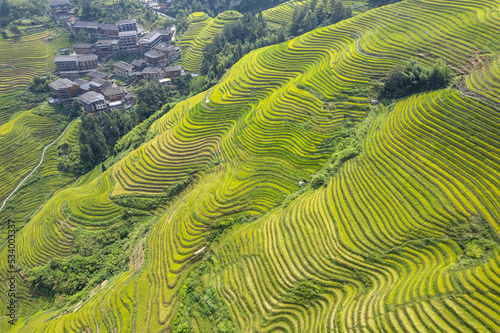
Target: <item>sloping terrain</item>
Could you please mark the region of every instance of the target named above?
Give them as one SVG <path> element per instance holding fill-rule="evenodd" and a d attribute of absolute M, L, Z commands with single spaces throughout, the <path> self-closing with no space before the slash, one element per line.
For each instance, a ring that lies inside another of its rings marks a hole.
<path fill-rule="evenodd" d="M 4 39 L 0 39 L 0 124 L 6 123 L 16 110 L 16 99 L 15 92 L 26 88 L 32 78 L 50 71 L 54 68 L 54 53 L 61 48 L 69 46 L 69 41 L 67 37 L 56 36 L 54 31 L 44 31 L 10 40 Z"/>
<path fill-rule="evenodd" d="M 182 193 L 152 213 L 153 226 L 144 241 L 144 262 L 135 258 L 130 270 L 101 285 L 90 298 L 66 312 L 34 310 L 23 276 L 18 278 L 22 318 L 11 328 L 4 320 L 2 329 L 20 332 L 65 331 L 159 332 L 180 329 L 186 322 L 195 331 L 211 331 L 229 323 L 206 318 L 221 315 L 208 312 L 202 300 L 222 299 L 218 312 L 227 314 L 237 331 L 309 332 L 313 331 L 488 332 L 500 331 L 500 254 L 498 243 L 500 228 L 500 139 L 498 91 L 500 80 L 498 46 L 500 1 L 413 0 L 379 8 L 338 24 L 315 30 L 291 41 L 251 52 L 233 67 L 214 88 L 179 104 L 150 127 L 151 140 L 107 170 L 97 169 L 55 195 L 16 236 L 19 267 L 29 268 L 70 254 L 75 227 L 98 230 L 116 223 L 125 209 L 119 205 L 125 197 L 135 201 L 162 196 L 180 187 Z M 429 66 L 439 57 L 464 77 L 450 88 L 416 95 L 399 100 L 393 108 L 370 108 L 368 84 L 412 57 Z M 300 189 L 299 182 L 324 169 L 331 174 L 323 187 Z M 358 124 L 348 137 L 338 142 L 334 154 L 323 145 L 348 123 Z M 0 274 L 4 280 L 7 273 L 7 246 L 3 243 L 0 256 Z M 188 293 L 201 292 L 199 302 L 187 311 Z M 237 219 L 235 223 L 213 239 L 214 227 Z M 359 156 L 348 159 L 351 149 L 359 149 Z M 190 288 L 197 277 L 203 287 Z"/>
<path fill-rule="evenodd" d="M 218 15 L 214 18 L 209 17 L 207 14 L 199 12 L 191 14 L 189 17 L 190 24 L 188 29 L 177 43 L 181 49 L 182 55 L 182 61 L 181 65 L 185 70 L 197 72 L 200 68 L 203 56 L 203 48 L 212 41 L 216 34 L 223 29 L 224 25 L 241 17 L 241 14 L 235 11 L 227 11 Z"/>

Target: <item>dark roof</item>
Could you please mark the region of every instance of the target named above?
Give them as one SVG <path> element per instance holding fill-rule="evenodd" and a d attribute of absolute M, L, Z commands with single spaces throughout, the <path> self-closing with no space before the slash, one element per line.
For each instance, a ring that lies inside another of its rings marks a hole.
<path fill-rule="evenodd" d="M 49 87 L 56 90 L 60 89 L 69 88 L 77 85 L 76 83 L 66 78 L 62 78 L 52 82 L 52 83 L 49 84 Z"/>
<path fill-rule="evenodd" d="M 104 92 L 104 96 L 108 96 L 120 94 L 125 94 L 128 92 L 122 87 L 108 87 Z"/>
<path fill-rule="evenodd" d="M 132 65 L 127 63 L 123 61 L 119 61 L 115 63 L 114 64 L 113 66 L 121 69 L 126 70 L 133 68 L 133 66 Z"/>
<path fill-rule="evenodd" d="M 117 44 L 119 42 L 116 40 L 100 40 L 95 43 L 96 46 L 108 46 L 113 44 Z"/>
<path fill-rule="evenodd" d="M 63 62 L 72 61 L 76 61 L 78 60 L 78 56 L 74 55 L 60 55 L 55 57 L 54 62 Z"/>
<path fill-rule="evenodd" d="M 79 61 L 94 61 L 98 60 L 98 56 L 93 54 L 88 54 L 90 55 L 79 55 L 78 58 Z"/>
<path fill-rule="evenodd" d="M 88 73 L 87 76 L 95 78 L 103 79 L 109 75 L 109 74 L 104 73 L 97 71 L 92 71 Z"/>
<path fill-rule="evenodd" d="M 152 50 L 150 51 L 149 51 L 144 54 L 146 57 L 155 58 L 164 57 L 165 55 L 165 54 L 156 50 Z"/>
<path fill-rule="evenodd" d="M 91 21 L 76 21 L 74 25 L 74 27 L 79 27 L 86 28 L 88 27 L 97 28 L 99 27 L 99 23 Z"/>
<path fill-rule="evenodd" d="M 100 26 L 102 29 L 111 30 L 118 30 L 118 26 L 113 24 L 100 24 Z"/>
<path fill-rule="evenodd" d="M 167 67 L 163 70 L 166 72 L 180 71 L 182 70 L 181 66 L 170 66 L 172 67 Z"/>
<path fill-rule="evenodd" d="M 119 20 L 118 23 L 118 25 L 125 24 L 131 24 L 136 23 L 136 20 L 134 19 L 122 19 L 124 20 Z"/>
<path fill-rule="evenodd" d="M 66 5 L 70 5 L 69 1 L 67 0 L 51 0 L 50 2 L 50 6 Z"/>
<path fill-rule="evenodd" d="M 132 61 L 131 65 L 138 67 L 140 67 L 146 65 L 146 61 L 145 61 L 141 59 L 136 59 Z"/>
<path fill-rule="evenodd" d="M 81 85 L 80 84 L 80 89 L 86 91 L 88 91 L 90 88 L 90 82 L 86 82 L 88 83 L 85 83 Z"/>
<path fill-rule="evenodd" d="M 159 44 L 153 47 L 153 49 L 159 51 L 163 52 L 167 52 L 167 51 L 170 47 L 164 43 L 159 43 Z"/>
<path fill-rule="evenodd" d="M 146 73 L 159 73 L 160 71 L 160 69 L 156 67 L 149 67 L 145 68 L 142 72 L 143 74 Z"/>
<path fill-rule="evenodd" d="M 74 44 L 73 49 L 78 48 L 91 48 L 95 45 L 94 44 L 84 43 L 76 43 L 78 44 Z"/>
<path fill-rule="evenodd" d="M 105 99 L 103 95 L 93 91 L 89 91 L 78 97 L 78 99 L 82 102 L 86 104 L 90 104 L 97 101 L 104 101 Z"/>
<path fill-rule="evenodd" d="M 162 30 L 156 30 L 147 34 L 143 39 L 143 40 L 147 40 L 149 42 L 158 38 L 163 35 L 170 35 L 172 34 L 171 30 L 164 29 Z"/>
<path fill-rule="evenodd" d="M 110 81 L 101 79 L 99 78 L 94 78 L 90 83 L 92 84 L 90 85 L 97 86 L 101 86 L 106 84 L 106 83 L 110 84 Z"/>
<path fill-rule="evenodd" d="M 133 36 L 137 36 L 137 35 L 136 31 L 125 31 L 123 32 L 119 32 L 119 37 Z"/>
<path fill-rule="evenodd" d="M 83 79 L 78 78 L 78 80 L 77 78 L 74 82 L 79 85 L 81 86 L 83 84 L 88 83 L 88 81 Z"/>

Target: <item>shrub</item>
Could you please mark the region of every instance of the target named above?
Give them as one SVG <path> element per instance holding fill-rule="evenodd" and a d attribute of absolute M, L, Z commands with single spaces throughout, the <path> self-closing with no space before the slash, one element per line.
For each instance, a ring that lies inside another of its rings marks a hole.
<path fill-rule="evenodd" d="M 314 189 L 316 189 L 320 187 L 321 185 L 325 184 L 326 180 L 326 176 L 322 173 L 318 173 L 320 174 L 315 175 L 312 180 L 311 185 Z"/>

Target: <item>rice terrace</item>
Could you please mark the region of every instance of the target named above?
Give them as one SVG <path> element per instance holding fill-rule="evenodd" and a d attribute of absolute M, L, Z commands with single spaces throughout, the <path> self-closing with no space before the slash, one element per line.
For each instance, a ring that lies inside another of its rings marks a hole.
<path fill-rule="evenodd" d="M 197 0 L 180 0 L 146 3 L 130 1 L 60 0 L 29 2 L 0 0 L 0 202 L 8 198 L 0 213 L 0 332 L 500 332 L 500 0 L 290 0 Z"/>

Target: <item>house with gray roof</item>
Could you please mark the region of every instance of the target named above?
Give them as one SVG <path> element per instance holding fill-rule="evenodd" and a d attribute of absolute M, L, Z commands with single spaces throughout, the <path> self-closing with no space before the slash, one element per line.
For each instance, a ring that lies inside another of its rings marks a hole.
<path fill-rule="evenodd" d="M 90 91 L 78 97 L 78 99 L 84 110 L 84 113 L 96 113 L 106 111 L 108 110 L 108 107 L 105 98 L 102 94 L 92 91 Z"/>

